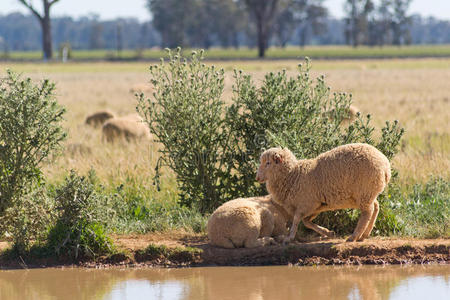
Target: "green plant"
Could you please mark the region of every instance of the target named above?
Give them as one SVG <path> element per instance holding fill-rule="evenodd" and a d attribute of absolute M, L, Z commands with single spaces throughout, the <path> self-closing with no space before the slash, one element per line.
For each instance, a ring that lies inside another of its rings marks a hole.
<path fill-rule="evenodd" d="M 107 225 L 109 229 L 122 233 L 137 232 L 142 233 L 154 231 L 163 231 L 171 229 L 182 229 L 193 232 L 201 232 L 205 230 L 207 218 L 199 213 L 198 210 L 181 205 L 177 200 L 175 193 L 165 193 L 162 199 L 155 197 L 155 193 L 151 190 L 141 185 L 121 185 L 113 191 L 105 192 L 110 194 L 114 194 L 110 206 L 112 206 L 117 214 L 117 218 L 111 218 Z"/>
<path fill-rule="evenodd" d="M 4 231 L 8 231 L 13 236 L 13 248 L 18 254 L 22 254 L 29 250 L 32 243 L 36 245 L 42 244 L 45 241 L 47 232 L 54 220 L 54 202 L 46 193 L 45 188 L 35 187 L 31 192 L 21 197 L 16 201 L 14 206 L 8 208 L 0 219 L 0 226 L 4 226 Z"/>
<path fill-rule="evenodd" d="M 0 215 L 23 195 L 28 193 L 33 185 L 41 182 L 41 171 L 39 167 L 40 163 L 50 155 L 53 150 L 57 149 L 66 135 L 63 131 L 61 124 L 65 110 L 59 106 L 54 98 L 55 85 L 46 79 L 39 85 L 34 85 L 30 78 L 23 80 L 16 74 L 8 69 L 6 78 L 0 80 Z"/>
<path fill-rule="evenodd" d="M 74 171 L 71 171 L 69 176 L 65 179 L 64 184 L 55 190 L 55 196 L 56 208 L 58 212 L 56 225 L 51 228 L 48 237 L 48 242 L 49 248 L 53 249 L 57 254 L 66 253 L 73 256 L 76 260 L 79 256 L 86 256 L 93 257 L 111 252 L 113 249 L 112 241 L 108 238 L 104 229 L 105 225 L 111 217 L 111 209 L 106 205 L 105 198 L 95 190 L 95 175 L 93 171 L 89 172 L 87 177 L 77 175 Z"/>
<path fill-rule="evenodd" d="M 209 211 L 228 196 L 227 184 L 223 156 L 229 141 L 229 135 L 222 116 L 224 112 L 224 102 L 220 99 L 224 88 L 224 70 L 216 70 L 214 66 L 207 66 L 201 62 L 203 58 L 203 51 L 193 52 L 189 61 L 181 56 L 181 48 L 174 53 L 168 50 L 170 62 L 166 63 L 162 58 L 161 63 L 150 67 L 151 82 L 156 88 L 153 94 L 153 99 L 146 99 L 142 93 L 138 98 L 138 110 L 144 117 L 149 126 L 152 133 L 163 146 L 156 170 L 156 178 L 158 183 L 161 166 L 168 166 L 175 172 L 180 191 L 181 203 L 196 206 L 203 212 Z"/>
<path fill-rule="evenodd" d="M 59 106 L 54 98 L 55 85 L 47 80 L 35 85 L 30 78 L 24 79 L 8 69 L 6 77 L 0 80 L 0 217 L 2 225 L 0 227 L 0 236 L 5 231 L 12 233 L 15 247 L 20 251 L 24 251 L 29 245 L 31 240 L 37 238 L 49 216 L 44 214 L 48 211 L 49 203 L 42 188 L 42 173 L 40 169 L 41 162 L 49 157 L 52 152 L 60 147 L 60 143 L 66 136 L 62 129 L 61 124 L 65 110 Z"/>
<path fill-rule="evenodd" d="M 398 190 L 395 196 L 396 200 L 393 204 L 393 209 L 399 216 L 402 221 L 404 228 L 403 233 L 410 236 L 433 238 L 438 237 L 450 237 L 450 182 L 443 178 L 435 178 L 431 177 L 425 184 L 415 184 L 405 190 Z"/>

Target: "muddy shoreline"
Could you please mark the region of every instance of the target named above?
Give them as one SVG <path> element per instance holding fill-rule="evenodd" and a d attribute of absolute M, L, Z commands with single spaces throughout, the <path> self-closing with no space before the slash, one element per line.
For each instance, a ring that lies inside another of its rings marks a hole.
<path fill-rule="evenodd" d="M 0 255 L 0 269 L 10 269 L 62 267 L 115 268 L 168 267 L 172 268 L 206 266 L 246 266 L 291 265 L 306 266 L 317 265 L 375 265 L 398 264 L 450 264 L 450 239 L 437 239 L 419 240 L 415 239 L 373 238 L 363 242 L 346 243 L 344 239 L 338 239 L 296 242 L 286 245 L 276 245 L 250 249 L 226 249 L 209 246 L 205 236 L 179 235 L 173 239 L 169 239 L 163 235 L 152 234 L 140 236 L 120 236 L 115 238 L 116 242 L 120 249 L 119 253 L 104 257 L 85 259 L 75 262 L 69 258 L 58 258 L 8 257 L 3 251 Z M 163 246 L 164 251 L 148 250 L 147 245 L 154 245 L 156 250 Z"/>

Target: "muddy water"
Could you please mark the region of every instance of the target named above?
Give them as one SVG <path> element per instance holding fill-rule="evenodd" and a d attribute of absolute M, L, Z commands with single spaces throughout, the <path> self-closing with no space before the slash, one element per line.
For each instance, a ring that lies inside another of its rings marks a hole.
<path fill-rule="evenodd" d="M 177 269 L 130 269 L 126 270 L 50 269 L 16 270 L 0 271 L 0 299 L 152 299 L 230 299 L 234 300 L 247 299 L 372 299 L 450 299 L 450 266 L 436 265 L 437 266 L 337 267 L 289 267 L 285 266 L 259 267 L 220 267 Z"/>

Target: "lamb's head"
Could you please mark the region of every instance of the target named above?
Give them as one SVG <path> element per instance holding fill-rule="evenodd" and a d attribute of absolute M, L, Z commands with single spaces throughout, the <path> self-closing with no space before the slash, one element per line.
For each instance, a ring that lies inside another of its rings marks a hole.
<path fill-rule="evenodd" d="M 278 178 L 278 174 L 283 173 L 290 169 L 294 164 L 295 166 L 296 159 L 292 152 L 286 148 L 270 148 L 262 153 L 260 159 L 260 165 L 257 173 L 256 180 L 262 183 L 271 180 L 274 176 Z"/>

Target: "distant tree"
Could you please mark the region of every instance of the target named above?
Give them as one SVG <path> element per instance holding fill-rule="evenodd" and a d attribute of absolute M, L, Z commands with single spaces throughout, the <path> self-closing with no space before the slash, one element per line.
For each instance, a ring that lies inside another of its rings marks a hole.
<path fill-rule="evenodd" d="M 296 22 L 298 22 L 300 26 L 299 35 L 299 44 L 303 47 L 306 43 L 309 33 L 311 32 L 316 35 L 322 34 L 327 30 L 326 19 L 328 15 L 328 10 L 323 4 L 324 0 L 294 0 L 295 6 L 294 5 L 295 18 Z"/>
<path fill-rule="evenodd" d="M 123 25 L 121 21 L 118 21 L 116 24 L 116 46 L 117 54 L 120 58 L 121 53 L 123 49 Z"/>
<path fill-rule="evenodd" d="M 294 18 L 294 14 L 292 2 L 288 6 L 279 13 L 275 22 L 274 27 L 274 33 L 276 37 L 279 46 L 284 48 L 288 42 L 291 38 L 294 32 L 298 25 L 298 23 Z"/>
<path fill-rule="evenodd" d="M 370 13 L 374 10 L 375 6 L 372 0 L 346 0 L 344 7 L 348 17 L 345 18 L 347 27 L 346 30 L 346 37 L 347 43 L 352 45 L 353 47 L 357 47 L 358 45 L 363 43 L 367 43 L 368 39 L 368 17 Z"/>
<path fill-rule="evenodd" d="M 193 11 L 192 10 L 195 6 L 195 0 L 185 0 L 181 1 L 177 0 L 148 0 L 146 4 L 153 16 L 153 24 L 155 28 L 161 35 L 161 47 L 167 47 L 174 48 L 178 46 L 185 46 L 186 40 L 185 30 L 188 24 L 189 18 L 192 18 Z"/>
<path fill-rule="evenodd" d="M 408 10 L 412 0 L 393 0 L 392 5 L 392 23 L 391 23 L 393 35 L 393 44 L 398 45 L 405 44 L 409 44 L 411 40 L 411 37 L 409 28 L 411 24 L 411 17 L 407 15 L 407 10 Z"/>
<path fill-rule="evenodd" d="M 369 21 L 369 45 L 374 46 L 376 45 L 381 46 L 385 44 L 390 43 L 391 39 L 391 29 L 392 15 L 391 8 L 392 0 L 381 0 L 378 7 L 376 9 L 374 14 Z"/>
<path fill-rule="evenodd" d="M 42 42 L 43 54 L 44 60 L 48 60 L 52 58 L 52 51 L 53 53 L 52 44 L 52 35 L 50 13 L 50 8 L 56 3 L 61 0 L 42 0 L 43 8 L 43 13 L 41 14 L 36 10 L 32 4 L 32 0 L 17 0 L 29 9 L 39 20 L 42 30 Z"/>
<path fill-rule="evenodd" d="M 272 32 L 271 33 L 272 26 L 276 18 L 278 12 L 282 6 L 286 5 L 289 1 L 279 0 L 243 0 L 245 4 L 249 14 L 252 17 L 256 24 L 257 37 L 258 51 L 258 56 L 261 58 L 265 56 L 265 52 L 268 47 L 268 43 Z"/>
<path fill-rule="evenodd" d="M 193 0 L 190 8 L 192 12 L 190 16 L 186 20 L 186 24 L 185 28 L 180 29 L 184 30 L 187 37 L 189 46 L 197 46 L 206 49 L 210 48 L 212 43 L 212 36 L 217 23 L 217 16 L 214 7 L 216 0 L 205 1 L 203 0 Z"/>
<path fill-rule="evenodd" d="M 243 32 L 248 24 L 248 15 L 245 9 L 241 3 L 234 0 L 204 0 L 204 2 L 212 4 L 211 15 L 210 19 L 213 23 L 211 27 L 216 38 L 222 47 L 226 47 L 233 46 L 237 48 L 239 45 L 239 40 L 238 36 L 240 32 Z"/>
<path fill-rule="evenodd" d="M 96 21 L 95 20 L 91 26 L 89 36 L 89 49 L 99 49 L 103 48 L 103 40 L 102 36 L 103 30 L 103 25 L 100 23 Z"/>

